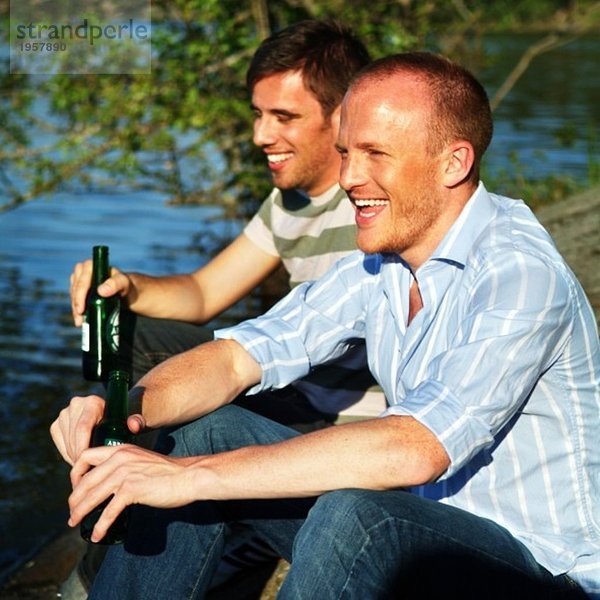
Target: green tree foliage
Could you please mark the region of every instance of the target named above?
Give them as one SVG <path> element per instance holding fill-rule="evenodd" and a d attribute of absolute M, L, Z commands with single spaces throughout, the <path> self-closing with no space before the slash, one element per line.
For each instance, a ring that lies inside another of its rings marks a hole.
<path fill-rule="evenodd" d="M 439 48 L 450 55 L 458 56 L 467 33 L 494 23 L 510 14 L 520 21 L 533 15 L 570 14 L 593 2 L 570 2 L 551 0 L 527 0 L 519 15 L 510 0 L 487 3 L 482 0 L 354 0 L 351 4 L 343 0 L 155 0 L 152 4 L 152 69 L 149 75 L 10 75 L 6 67 L 0 76 L 0 211 L 68 186 L 157 190 L 167 195 L 173 203 L 201 203 L 220 204 L 239 216 L 253 211 L 270 186 L 262 159 L 251 143 L 252 116 L 244 78 L 248 62 L 260 41 L 269 33 L 304 18 L 339 18 L 365 40 L 374 57 L 415 47 Z M 4 5 L 2 31 L 7 32 L 8 9 Z M 493 5 L 494 14 L 489 13 L 488 4 Z"/>

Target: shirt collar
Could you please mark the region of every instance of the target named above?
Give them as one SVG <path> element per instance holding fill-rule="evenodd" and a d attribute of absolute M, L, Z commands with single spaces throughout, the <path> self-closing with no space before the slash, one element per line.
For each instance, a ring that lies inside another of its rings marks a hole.
<path fill-rule="evenodd" d="M 342 191 L 340 186 L 338 182 L 334 184 L 324 192 L 317 196 L 310 196 L 305 192 L 299 188 L 295 188 L 294 191 L 309 200 L 313 205 L 318 206 L 323 206 L 327 204 L 338 194 Z"/>
<path fill-rule="evenodd" d="M 495 206 L 483 183 L 479 181 L 479 185 L 461 212 L 459 216 L 430 257 L 430 260 L 438 260 L 446 262 L 458 263 L 462 268 L 466 264 L 467 258 L 472 249 L 474 242 L 480 235 L 496 212 Z"/>

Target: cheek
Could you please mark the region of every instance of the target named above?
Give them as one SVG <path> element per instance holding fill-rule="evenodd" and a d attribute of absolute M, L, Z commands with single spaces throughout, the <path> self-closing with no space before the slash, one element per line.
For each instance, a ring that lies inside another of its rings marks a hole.
<path fill-rule="evenodd" d="M 395 195 L 402 196 L 410 194 L 417 189 L 423 184 L 423 172 L 422 165 L 415 162 L 402 161 L 381 165 L 378 171 L 378 179 L 389 194 L 393 196 Z"/>
<path fill-rule="evenodd" d="M 278 130 L 277 139 L 284 144 L 285 147 L 298 151 L 306 151 L 306 149 L 310 149 L 310 135 L 303 132 L 301 128 L 286 126 Z"/>
<path fill-rule="evenodd" d="M 337 133 L 330 127 L 324 126 L 322 122 L 314 122 L 312 123 L 306 123 L 304 127 L 298 127 L 298 137 L 301 137 L 314 145 L 330 147 L 328 146 L 335 146 L 337 139 Z"/>
<path fill-rule="evenodd" d="M 400 187 L 400 175 L 397 169 L 389 165 L 383 164 L 380 162 L 376 163 L 370 162 L 365 163 L 365 174 L 376 187 L 379 190 L 387 197 L 392 199 Z"/>

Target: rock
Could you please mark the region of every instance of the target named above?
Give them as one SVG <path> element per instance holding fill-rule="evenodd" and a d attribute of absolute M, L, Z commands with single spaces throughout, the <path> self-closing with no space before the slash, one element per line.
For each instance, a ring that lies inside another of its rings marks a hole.
<path fill-rule="evenodd" d="M 555 204 L 542 207 L 536 211 L 536 215 L 552 236 L 559 250 L 580 281 L 591 303 L 596 315 L 597 322 L 600 322 L 600 270 L 598 263 L 600 256 L 600 185 Z"/>
<path fill-rule="evenodd" d="M 1 600 L 46 600 L 59 597 L 59 586 L 68 576 L 83 554 L 85 543 L 79 535 L 79 528 L 66 530 L 49 544 L 37 555 L 23 566 L 7 583 L 0 593 Z"/>

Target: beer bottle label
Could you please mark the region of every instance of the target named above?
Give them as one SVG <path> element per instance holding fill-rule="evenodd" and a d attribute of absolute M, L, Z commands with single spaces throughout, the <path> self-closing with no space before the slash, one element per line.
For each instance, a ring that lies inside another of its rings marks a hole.
<path fill-rule="evenodd" d="M 107 325 L 107 339 L 110 349 L 113 353 L 117 353 L 119 349 L 119 321 L 120 313 L 118 305 L 117 307 L 110 316 Z"/>
<path fill-rule="evenodd" d="M 125 443 L 122 441 L 117 439 L 111 438 L 106 438 L 104 441 L 104 446 L 115 446 L 122 445 Z"/>
<path fill-rule="evenodd" d="M 90 326 L 88 322 L 84 320 L 81 327 L 81 348 L 83 352 L 90 352 Z"/>

